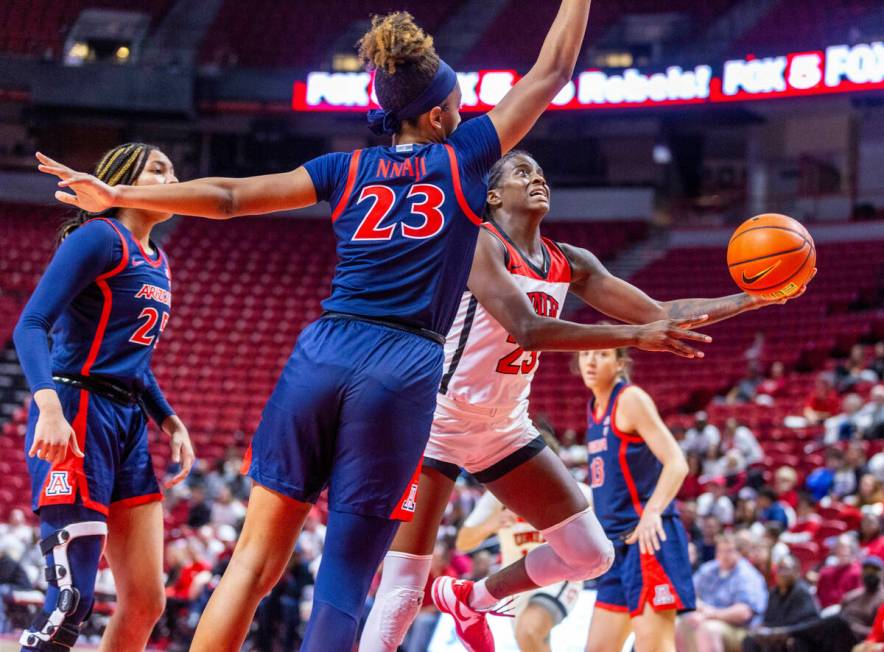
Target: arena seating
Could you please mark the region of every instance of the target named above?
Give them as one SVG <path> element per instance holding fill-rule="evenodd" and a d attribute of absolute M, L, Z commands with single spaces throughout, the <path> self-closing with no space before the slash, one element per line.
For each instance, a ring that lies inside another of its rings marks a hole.
<path fill-rule="evenodd" d="M 247 3 L 236 0 L 225 0 L 201 48 L 201 62 L 206 63 L 222 63 L 224 59 L 244 67 L 293 67 L 296 61 L 299 67 L 313 68 L 327 62 L 329 50 L 350 25 L 338 11 L 330 11 L 328 2 L 321 0 L 299 0 L 295 2 L 279 2 L 275 0 L 257 0 Z M 434 2 L 418 3 L 410 9 L 420 25 L 431 32 L 439 26 L 457 4 L 457 0 L 441 0 Z M 348 3 L 347 16 L 352 16 L 351 20 L 366 19 L 373 13 L 381 14 L 402 8 L 402 3 L 394 0 L 364 0 Z"/>
<path fill-rule="evenodd" d="M 532 64 L 541 46 L 547 30 L 558 10 L 558 2 L 536 3 L 510 2 L 483 37 L 464 59 L 461 68 L 483 68 L 496 67 L 524 69 Z M 656 0 L 626 0 L 613 4 L 593 3 L 583 50 L 596 44 L 617 20 L 628 14 L 641 14 L 682 12 L 690 16 L 695 26 L 703 26 L 733 4 L 733 0 L 711 0 L 707 2 L 693 2 L 689 0 L 677 0 L 665 3 L 665 9 Z"/>
<path fill-rule="evenodd" d="M 871 38 L 875 34 L 863 34 L 869 23 L 868 18 L 875 12 L 880 13 L 880 8 L 865 0 L 845 0 L 830 4 L 822 0 L 780 0 L 751 30 L 734 44 L 732 51 L 734 55 L 741 56 L 750 53 L 760 56 L 782 54 L 790 51 L 817 50 L 828 45 L 849 44 L 865 38 Z"/>
<path fill-rule="evenodd" d="M 84 9 L 122 9 L 147 13 L 156 22 L 172 5 L 174 0 L 128 0 L 123 8 L 118 0 L 66 0 L 62 3 L 55 0 L 9 0 L 0 4 L 0 52 L 41 58 L 48 55 L 51 59 L 58 59 L 62 51 L 67 32 Z"/>

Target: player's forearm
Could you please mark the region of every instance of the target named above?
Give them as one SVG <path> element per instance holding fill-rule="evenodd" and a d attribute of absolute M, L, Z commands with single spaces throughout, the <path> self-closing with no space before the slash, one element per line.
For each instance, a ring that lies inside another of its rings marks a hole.
<path fill-rule="evenodd" d="M 656 486 L 651 496 L 646 504 L 644 509 L 661 514 L 676 497 L 688 473 L 687 463 L 683 455 L 679 454 L 679 456 L 665 462 L 662 469 Z"/>
<path fill-rule="evenodd" d="M 591 0 L 563 0 L 557 15 L 549 30 L 535 64 L 526 76 L 534 76 L 547 80 L 554 94 L 571 79 L 585 34 L 590 8 Z"/>
<path fill-rule="evenodd" d="M 633 346 L 638 342 L 639 327 L 630 325 L 586 325 L 552 318 L 536 317 L 520 328 L 518 333 L 512 333 L 521 347 L 529 351 L 577 351 L 614 348 Z"/>
<path fill-rule="evenodd" d="M 215 219 L 228 219 L 236 215 L 235 209 L 236 205 L 234 192 L 236 183 L 242 180 L 222 178 L 204 178 L 180 183 L 144 186 L 117 186 L 118 199 L 114 204 L 121 208 L 132 208 L 167 213 L 171 213 Z"/>
<path fill-rule="evenodd" d="M 670 319 L 690 318 L 705 314 L 710 316 L 702 325 L 704 326 L 736 316 L 750 310 L 760 307 L 760 301 L 745 293 L 739 293 L 732 295 L 716 298 L 699 298 L 683 299 L 661 302 L 661 306 Z"/>
<path fill-rule="evenodd" d="M 470 551 L 479 546 L 489 537 L 494 534 L 493 530 L 482 525 L 472 527 L 466 526 L 461 527 L 456 538 L 455 545 L 456 549 L 462 552 Z"/>

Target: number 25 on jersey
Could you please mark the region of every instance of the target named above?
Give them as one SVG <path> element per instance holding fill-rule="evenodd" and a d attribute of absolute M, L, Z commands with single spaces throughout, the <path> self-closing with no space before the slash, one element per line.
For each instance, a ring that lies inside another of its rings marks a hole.
<path fill-rule="evenodd" d="M 396 194 L 390 187 L 378 184 L 364 187 L 356 203 L 371 202 L 366 215 L 362 220 L 352 237 L 354 241 L 390 241 L 399 226 L 403 237 L 411 239 L 425 239 L 433 237 L 441 231 L 445 223 L 445 216 L 440 209 L 445 200 L 445 192 L 435 184 L 421 183 L 410 186 L 407 199 L 415 199 L 409 212 L 422 218 L 409 223 L 403 220 L 400 224 L 384 224 L 396 201 Z"/>

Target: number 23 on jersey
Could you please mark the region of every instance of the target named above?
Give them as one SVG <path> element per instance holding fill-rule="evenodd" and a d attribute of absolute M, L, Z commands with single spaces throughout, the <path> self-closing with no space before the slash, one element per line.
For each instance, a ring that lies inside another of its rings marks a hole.
<path fill-rule="evenodd" d="M 434 184 L 418 183 L 411 186 L 407 195 L 408 200 L 414 200 L 410 209 L 411 215 L 418 215 L 420 219 L 389 224 L 385 223 L 396 201 L 396 194 L 390 187 L 379 184 L 364 186 L 356 203 L 370 202 L 367 213 L 355 231 L 352 240 L 357 241 L 390 241 L 398 229 L 403 237 L 411 239 L 425 239 L 433 237 L 441 231 L 445 223 L 444 213 L 440 210 L 446 198 L 443 190 Z"/>

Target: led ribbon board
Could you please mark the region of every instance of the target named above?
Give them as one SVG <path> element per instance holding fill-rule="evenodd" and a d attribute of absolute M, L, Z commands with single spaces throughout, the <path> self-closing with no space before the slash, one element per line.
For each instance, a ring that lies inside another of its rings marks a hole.
<path fill-rule="evenodd" d="M 834 94 L 884 89 L 884 42 L 851 45 L 835 45 L 819 51 L 797 52 L 775 57 L 757 58 L 753 56 L 726 61 L 717 72 L 708 64 L 686 69 L 678 66 L 671 66 L 662 71 L 646 72 L 631 68 L 615 73 L 593 70 L 583 71 L 564 87 L 551 104 L 551 110 L 577 110 L 723 103 Z M 373 91 L 373 76 L 369 73 L 342 73 L 312 72 L 303 80 L 294 82 L 292 108 L 296 111 L 320 112 L 361 111 L 378 107 Z M 520 78 L 512 69 L 457 73 L 463 96 L 462 110 L 484 112 L 492 108 Z"/>

